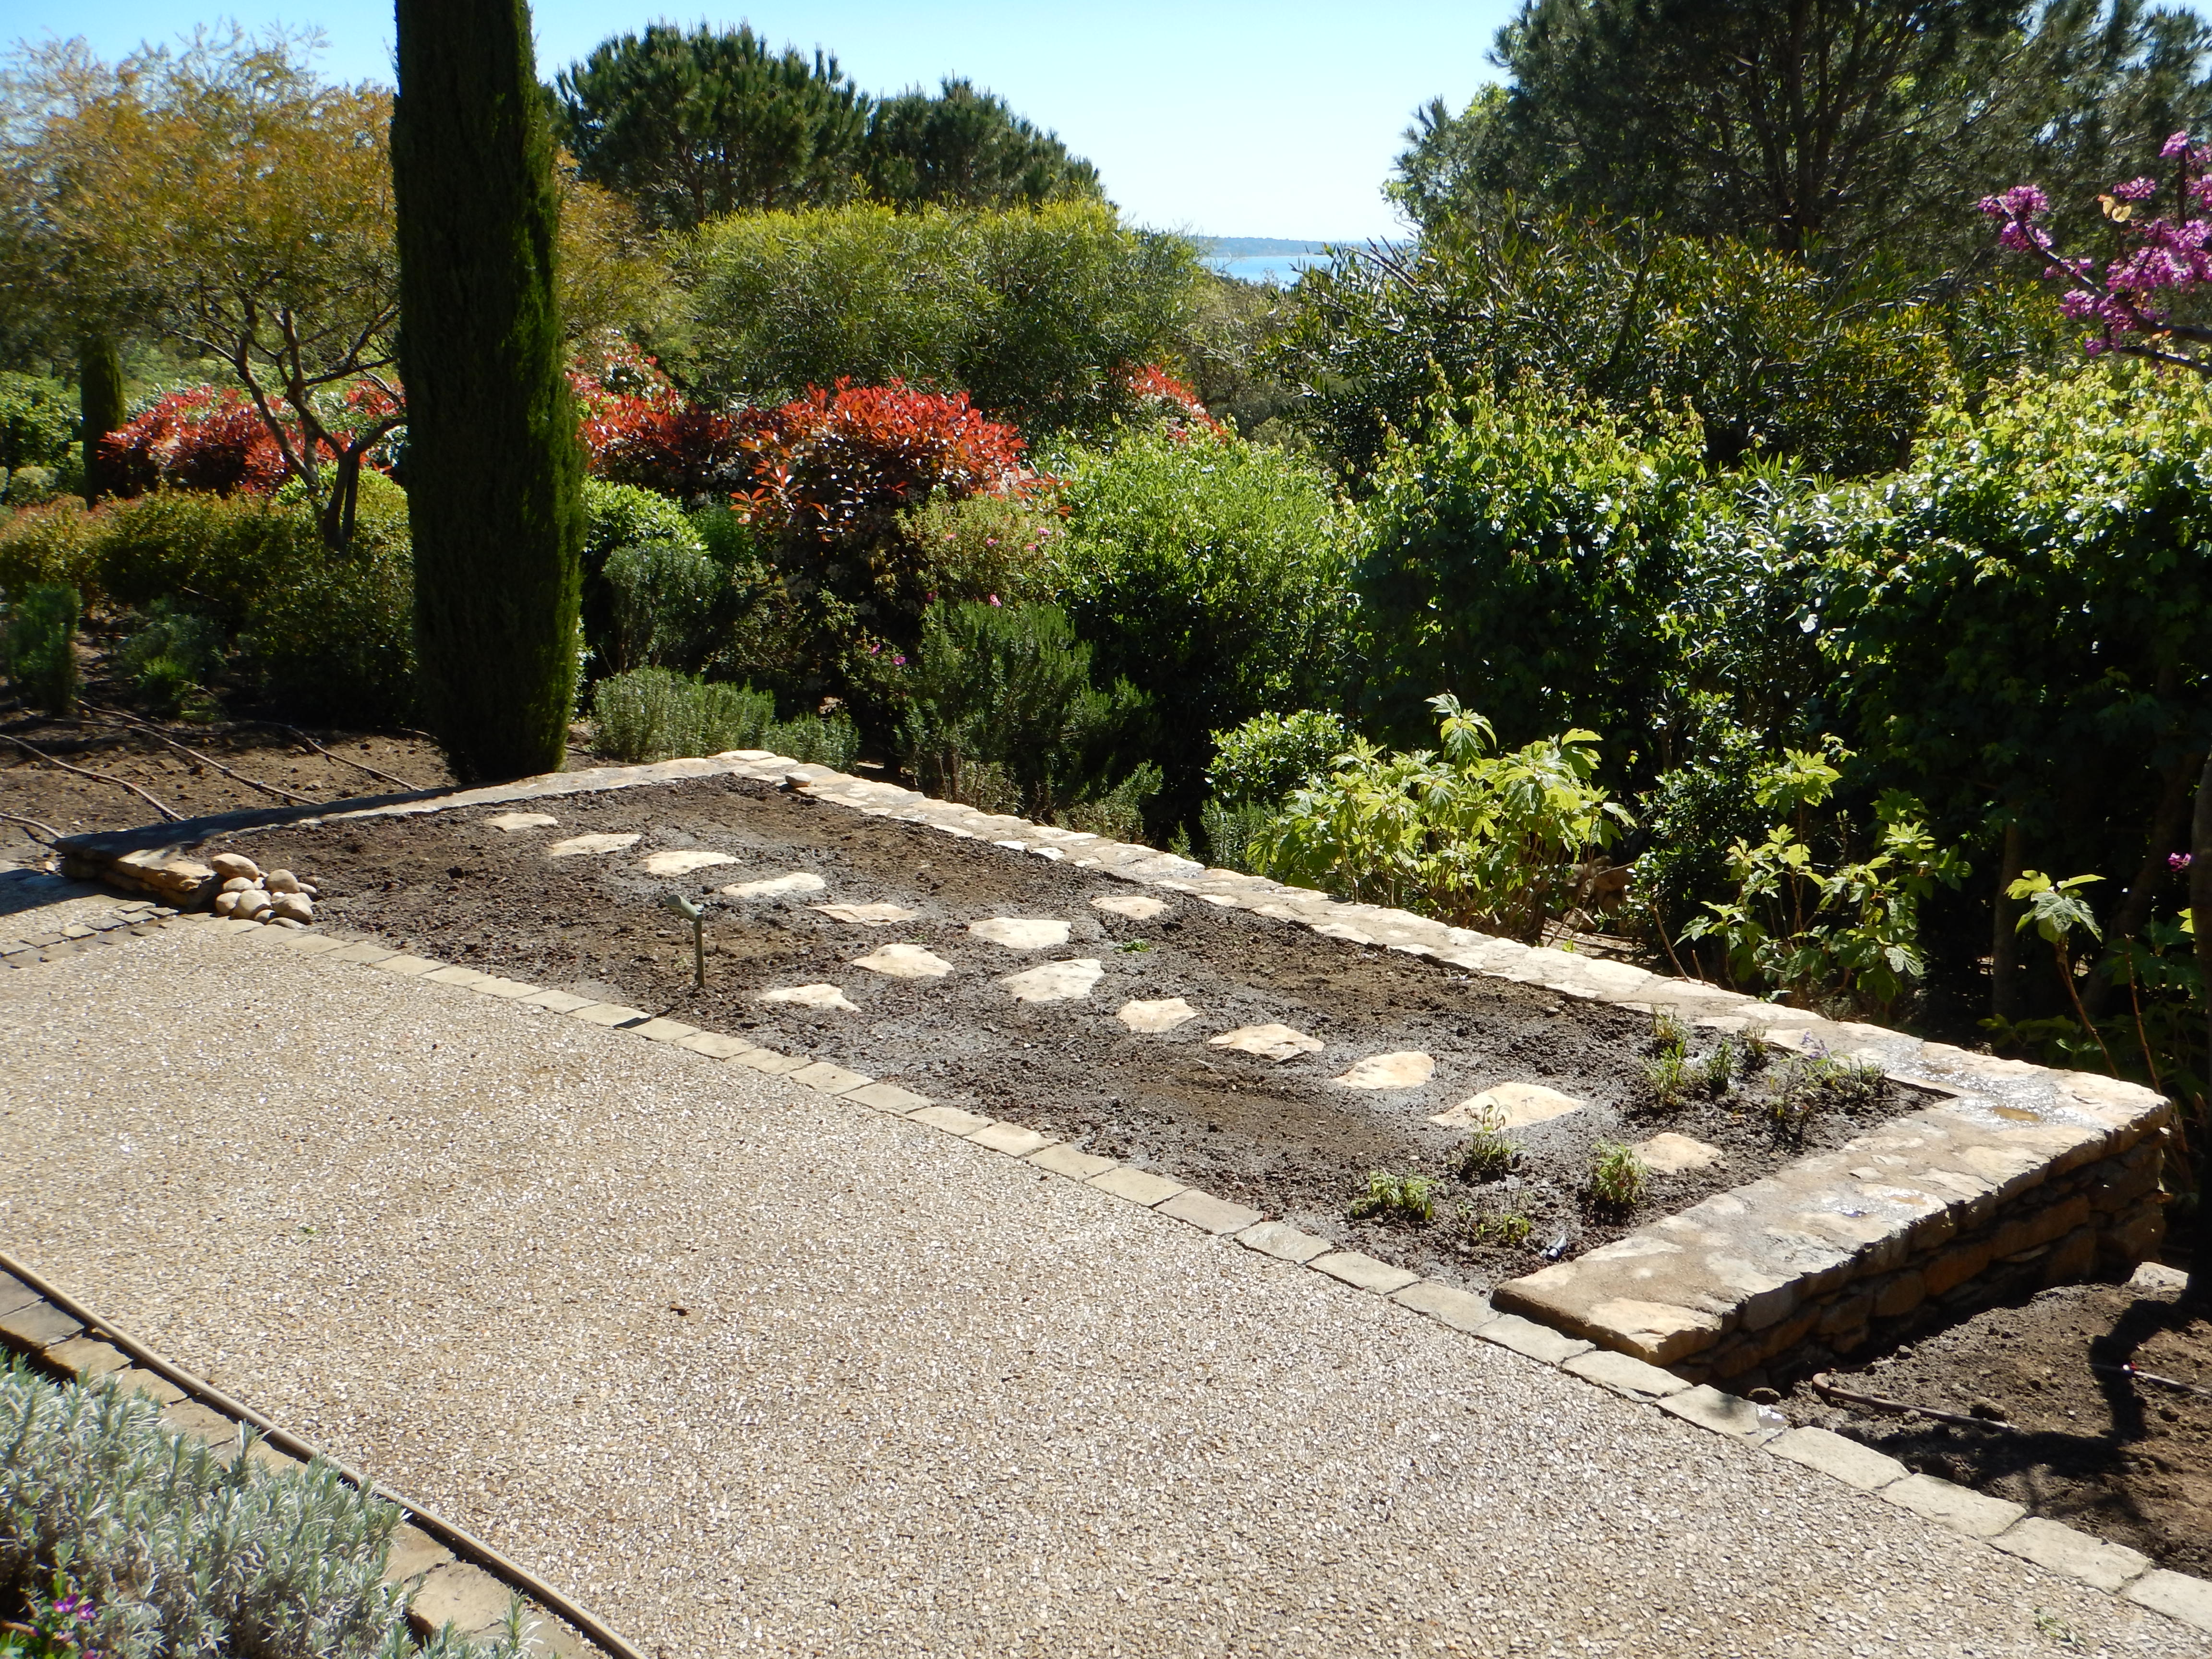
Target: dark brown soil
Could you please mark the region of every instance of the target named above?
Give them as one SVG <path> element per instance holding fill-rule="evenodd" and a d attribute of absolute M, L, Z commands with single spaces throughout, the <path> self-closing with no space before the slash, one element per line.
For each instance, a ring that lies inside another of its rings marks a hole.
<path fill-rule="evenodd" d="M 605 998 L 851 1066 L 955 1105 L 1032 1126 L 1085 1148 L 1146 1165 L 1386 1259 L 1482 1288 L 1540 1265 L 1540 1250 L 1570 1255 L 1791 1159 L 1752 1111 L 1711 1103 L 1668 1115 L 1638 1109 L 1648 1019 L 1399 953 L 1322 939 L 1301 927 L 848 810 L 750 782 L 723 778 L 549 801 L 559 830 L 502 833 L 475 811 L 252 833 L 236 845 L 320 884 L 324 919 L 438 957 Z M 1542 1083 L 1589 1102 L 1591 1109 L 1516 1133 L 1526 1159 L 1509 1179 L 1476 1188 L 1450 1173 L 1466 1133 L 1425 1120 L 1480 1089 L 1508 1080 Z M 1659 1180 L 1630 1213 L 1600 1213 L 1583 1192 L 1594 1141 L 1646 1136 L 1672 1127 L 1723 1146 L 1726 1161 L 1704 1172 Z M 1375 1170 L 1432 1177 L 1438 1203 L 1431 1224 L 1348 1220 L 1346 1211 Z M 1097 957 L 1105 974 L 1087 1000 L 1019 1005 L 996 979 L 1054 957 Z M 1371 1093 L 1330 1085 L 1354 1059 L 1406 1048 L 1434 1055 L 1436 1075 L 1421 1089 Z M 1310 1033 L 1328 1048 L 1281 1064 L 1207 1046 L 1224 1030 L 1273 1021 Z M 994 915 L 1057 918 L 1073 926 L 1066 947 L 1018 953 L 966 933 L 967 923 Z M 944 979 L 898 981 L 850 967 L 851 960 L 894 939 L 926 946 L 955 965 Z M 1126 1000 L 1185 997 L 1202 1017 L 1167 1035 L 1133 1035 L 1112 1017 Z M 1856 1118 L 1832 1112 L 1809 1125 L 1809 1146 L 1833 1145 L 1917 1102 L 1896 1089 Z M 716 888 L 797 871 L 818 873 L 828 890 L 769 902 L 718 897 Z M 675 890 L 708 907 L 708 985 L 693 991 L 689 929 L 659 907 Z M 757 1002 L 763 990 L 814 982 L 837 984 L 860 1012 L 816 1012 Z M 636 867 L 647 852 L 685 848 L 724 852 L 738 860 L 672 880 Z M 918 910 L 917 919 L 883 927 L 833 921 L 811 904 L 882 901 Z M 544 857 L 553 836 L 641 831 L 636 846 L 608 856 Z M 1468 1218 L 1510 1211 L 1531 1220 L 1527 1248 L 1472 1239 Z M 1150 923 L 1098 912 L 1090 898 L 1152 890 L 1171 908 Z"/>
<path fill-rule="evenodd" d="M 1916 1470 L 1964 1484 L 2141 1551 L 2173 1570 L 2212 1576 L 2212 1399 L 2094 1368 L 2131 1362 L 2140 1370 L 2212 1390 L 2212 1321 L 2179 1316 L 2173 1290 L 2148 1291 L 2125 1285 L 2086 1285 L 2053 1288 L 2021 1305 L 1996 1308 L 1827 1380 L 1843 1389 L 1964 1415 L 1999 1413 L 2013 1429 L 1967 1427 L 1830 1403 L 1805 1382 L 1785 1401 L 1793 1422 L 1825 1425 L 1895 1457 Z"/>

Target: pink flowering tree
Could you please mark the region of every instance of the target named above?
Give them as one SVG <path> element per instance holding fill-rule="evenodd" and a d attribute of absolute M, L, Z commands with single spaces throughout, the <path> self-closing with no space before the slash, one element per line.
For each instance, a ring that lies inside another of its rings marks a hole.
<path fill-rule="evenodd" d="M 2093 357 L 2110 352 L 2139 356 L 2212 376 L 2212 327 L 2175 316 L 2176 302 L 2190 289 L 2212 283 L 2212 224 L 2203 215 L 2212 205 L 2212 146 L 2194 143 L 2186 131 L 2172 134 L 2160 153 L 2172 170 L 2164 179 L 2147 174 L 2118 185 L 2097 199 L 2120 246 L 2108 261 L 2063 252 L 2044 220 L 2051 205 L 2043 190 L 2021 184 L 1980 202 L 1981 212 L 2002 222 L 1998 238 L 2004 246 L 2039 258 L 2046 277 L 2066 285 L 2060 303 L 2069 317 L 2088 326 L 2083 349 Z"/>

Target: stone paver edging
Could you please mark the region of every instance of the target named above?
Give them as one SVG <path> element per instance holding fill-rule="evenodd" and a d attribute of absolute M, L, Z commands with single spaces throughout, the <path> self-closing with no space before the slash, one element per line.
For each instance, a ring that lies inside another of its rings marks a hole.
<path fill-rule="evenodd" d="M 152 925 L 199 927 L 332 968 L 401 974 L 689 1049 L 712 1060 L 785 1076 L 789 1082 L 862 1109 L 900 1117 L 1109 1194 L 1209 1235 L 1321 1273 L 1452 1329 L 1494 1344 L 1722 1437 L 1781 1456 L 2051 1571 L 2212 1633 L 2212 1583 L 2150 1565 L 2148 1558 L 1948 1481 L 1910 1472 L 1893 1459 L 1823 1429 L 1790 1429 L 1779 1413 L 1497 1308 L 1483 1297 L 1326 1243 L 1229 1202 L 1147 1171 L 1058 1144 L 1022 1126 L 996 1122 L 844 1069 L 750 1045 L 746 1039 L 686 1028 L 672 1034 L 645 1012 L 562 996 L 566 1009 L 542 993 L 514 998 L 501 994 L 518 983 L 471 972 L 440 979 L 429 960 L 318 929 L 279 933 L 247 922 L 186 913 Z"/>
<path fill-rule="evenodd" d="M 503 1632 L 514 1596 L 525 1604 L 525 1656 L 550 1652 L 562 1659 L 583 1659 L 592 1649 L 554 1619 L 562 1619 L 611 1659 L 647 1659 L 641 1650 L 481 1539 L 411 1500 L 373 1482 L 159 1354 L 113 1323 L 98 1316 L 21 1262 L 0 1251 L 0 1347 L 20 1352 L 48 1374 L 87 1384 L 103 1378 L 155 1401 L 167 1427 L 223 1449 L 243 1446 L 248 1459 L 281 1469 L 322 1457 L 349 1484 L 398 1505 L 407 1516 L 392 1537 L 384 1583 L 412 1583 L 407 1616 L 417 1637 L 427 1639 L 449 1624 L 462 1636 L 485 1638 Z"/>

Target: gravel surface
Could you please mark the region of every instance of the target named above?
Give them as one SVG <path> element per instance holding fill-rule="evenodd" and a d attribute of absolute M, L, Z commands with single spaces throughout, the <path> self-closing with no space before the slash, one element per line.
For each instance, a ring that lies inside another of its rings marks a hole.
<path fill-rule="evenodd" d="M 656 1653 L 947 1654 L 2174 1655 L 2205 1650 L 2180 1626 L 1943 1532 L 1909 1514 L 1362 1294 L 946 1137 L 684 1052 L 457 990 L 295 956 L 268 937 L 179 928 L 0 977 L 0 1236 L 9 1249 L 185 1364 L 494 1540 Z"/>

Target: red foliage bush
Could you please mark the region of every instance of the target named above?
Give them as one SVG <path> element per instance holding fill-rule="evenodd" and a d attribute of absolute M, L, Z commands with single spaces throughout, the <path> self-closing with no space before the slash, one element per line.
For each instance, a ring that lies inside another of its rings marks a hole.
<path fill-rule="evenodd" d="M 579 357 L 568 374 L 583 413 L 580 428 L 590 474 L 611 482 L 636 485 L 682 500 L 725 496 L 743 487 L 751 469 L 740 437 L 753 412 L 732 416 L 690 403 L 661 371 L 656 361 L 624 343 L 590 360 Z"/>
<path fill-rule="evenodd" d="M 1123 368 L 1115 375 L 1126 394 L 1136 406 L 1139 419 L 1158 423 L 1181 438 L 1195 428 L 1219 435 L 1225 428 L 1207 410 L 1194 389 L 1156 364 Z"/>
<path fill-rule="evenodd" d="M 242 393 L 206 386 L 171 393 L 102 440 L 101 449 L 118 495 L 137 495 L 162 486 L 212 491 L 225 496 L 239 490 L 271 493 L 282 484 L 288 474 L 283 454 L 261 416 Z"/>

